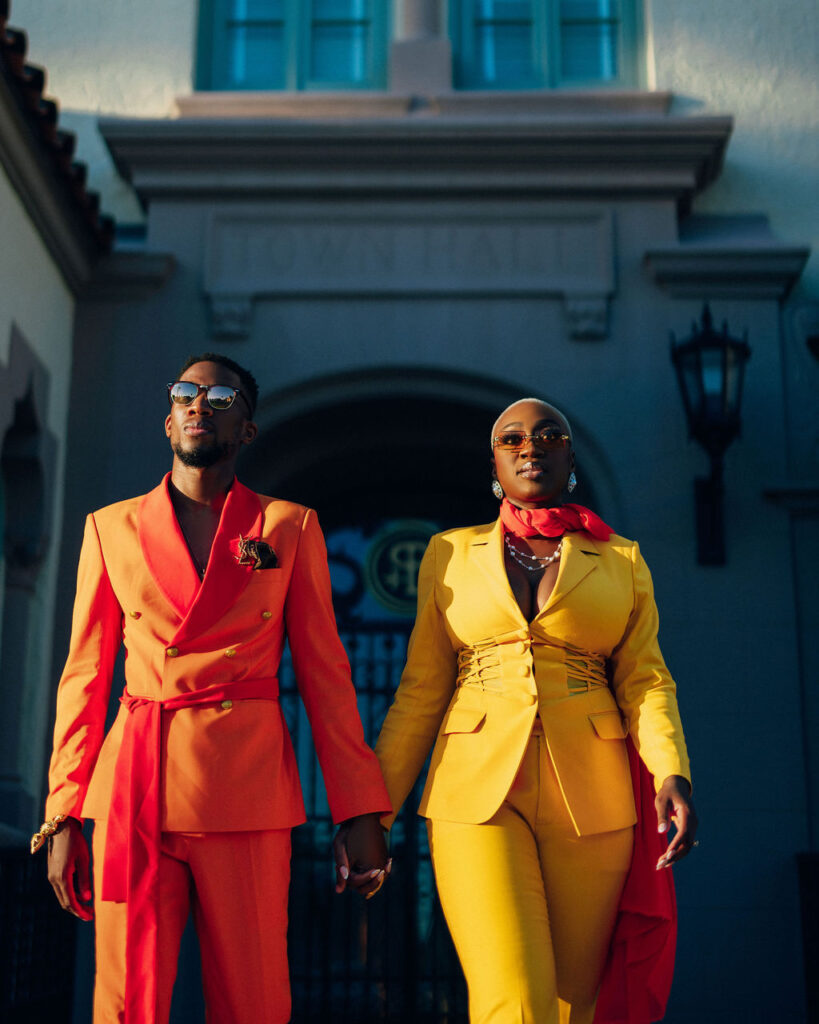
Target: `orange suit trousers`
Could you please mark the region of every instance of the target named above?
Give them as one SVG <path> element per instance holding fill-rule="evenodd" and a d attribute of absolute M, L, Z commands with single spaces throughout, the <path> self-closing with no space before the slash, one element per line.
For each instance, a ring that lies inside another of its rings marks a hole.
<path fill-rule="evenodd" d="M 620 896 L 631 861 L 634 827 L 578 837 L 569 817 L 543 733 L 537 721 L 515 781 L 501 808 L 487 823 L 473 824 L 428 819 L 430 849 L 440 901 L 468 984 L 470 1024 L 592 1024 L 596 1000 L 615 921 Z"/>
<path fill-rule="evenodd" d="M 291 843 L 290 829 L 259 831 L 194 833 L 162 832 L 159 884 L 159 931 L 156 1024 L 167 1024 L 182 932 L 192 911 L 199 941 L 208 1024 L 285 1024 L 290 1018 L 291 1005 L 287 953 L 287 913 Z M 126 964 L 126 904 L 101 900 L 101 869 L 95 873 L 96 971 L 93 1024 L 120 1024 L 124 1019 Z M 105 821 L 96 820 L 93 840 L 94 860 L 101 868 L 105 846 Z"/>

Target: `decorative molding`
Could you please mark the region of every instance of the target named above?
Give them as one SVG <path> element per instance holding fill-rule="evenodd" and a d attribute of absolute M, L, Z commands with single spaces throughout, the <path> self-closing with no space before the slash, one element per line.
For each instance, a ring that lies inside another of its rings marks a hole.
<path fill-rule="evenodd" d="M 500 116 L 549 117 L 630 117 L 667 115 L 674 95 L 667 91 L 625 90 L 603 90 L 463 91 L 431 92 L 426 88 L 421 90 L 385 92 L 360 90 L 343 92 L 203 91 L 176 98 L 176 106 L 181 118 L 245 118 L 322 120 L 332 118 L 350 118 L 358 121 L 409 116 L 421 118 L 438 117 L 496 118 Z"/>
<path fill-rule="evenodd" d="M 608 296 L 604 294 L 596 295 L 565 295 L 565 306 L 569 327 L 570 337 L 575 340 L 602 340 L 608 337 Z"/>
<path fill-rule="evenodd" d="M 516 116 L 497 108 L 489 115 L 428 116 L 351 120 L 185 118 L 178 120 L 102 120 L 99 126 L 120 171 L 132 183 L 145 204 L 155 197 L 220 197 L 343 196 L 450 196 L 527 195 L 540 198 L 671 199 L 685 205 L 718 175 L 732 127 L 732 118 L 610 114 L 576 115 L 521 113 Z"/>
<path fill-rule="evenodd" d="M 683 245 L 671 248 L 651 250 L 645 253 L 644 266 L 658 287 L 676 298 L 726 298 L 783 299 L 799 278 L 810 253 L 810 248 L 772 244 L 732 245 L 723 247 L 711 244 L 706 246 Z"/>
<path fill-rule="evenodd" d="M 226 339 L 239 340 L 249 336 L 251 327 L 253 310 L 252 295 L 241 295 L 210 294 L 210 312 L 211 334 L 215 337 Z"/>
<path fill-rule="evenodd" d="M 172 255 L 158 253 L 119 251 L 106 256 L 97 264 L 80 297 L 88 301 L 131 301 L 145 298 L 164 287 L 175 269 L 176 261 Z"/>
<path fill-rule="evenodd" d="M 278 119 L 327 119 L 338 118 L 371 119 L 400 117 L 409 113 L 414 98 L 409 95 L 392 94 L 381 91 L 329 92 L 274 92 L 269 91 L 203 91 L 175 99 L 176 106 L 182 118 L 198 119 L 249 118 Z"/>
<path fill-rule="evenodd" d="M 422 218 L 411 208 L 360 203 L 329 213 L 313 204 L 290 203 L 272 212 L 270 206 L 215 212 L 211 217 L 205 245 L 204 290 L 210 298 L 213 333 L 225 337 L 245 337 L 250 330 L 251 301 L 261 297 L 330 295 L 507 296 L 534 295 L 566 298 L 572 337 L 599 339 L 607 335 L 607 300 L 614 290 L 614 252 L 612 215 L 606 210 L 582 208 L 556 209 L 532 202 L 514 215 L 493 215 L 491 207 L 479 215 L 455 203 L 426 209 Z"/>
<path fill-rule="evenodd" d="M 535 115 L 547 117 L 620 117 L 661 116 L 669 113 L 674 94 L 666 91 L 632 90 L 588 90 L 481 91 L 477 90 L 455 91 L 430 98 L 430 103 L 437 113 L 450 116 Z"/>

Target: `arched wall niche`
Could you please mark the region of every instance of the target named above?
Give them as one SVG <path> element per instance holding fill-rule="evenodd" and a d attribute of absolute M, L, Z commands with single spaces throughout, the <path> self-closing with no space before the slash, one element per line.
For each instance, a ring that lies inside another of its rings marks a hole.
<path fill-rule="evenodd" d="M 545 390 L 482 376 L 413 367 L 391 367 L 311 378 L 293 387 L 262 396 L 256 417 L 261 433 L 240 464 L 240 477 L 254 489 L 316 507 L 325 526 L 373 517 L 405 516 L 432 519 L 448 526 L 488 521 L 497 515 L 497 503 L 490 491 L 488 440 L 493 420 L 507 404 L 533 391 L 561 408 L 572 423 L 581 484 L 573 497 L 622 523 L 622 499 L 601 445 L 584 425 L 582 414 Z"/>
<path fill-rule="evenodd" d="M 0 473 L 2 477 L 4 509 L 4 527 L 3 548 L 8 583 L 29 588 L 33 587 L 40 567 L 47 553 L 53 530 L 52 524 L 57 448 L 56 438 L 43 426 L 49 398 L 50 373 L 18 328 L 12 325 L 8 359 L 5 365 L 0 361 Z"/>
<path fill-rule="evenodd" d="M 53 533 L 53 504 L 57 441 L 44 425 L 51 374 L 17 328 L 12 326 L 7 363 L 0 362 L 0 475 L 3 505 L 3 548 L 2 606 L 0 610 L 0 688 L 4 712 L 0 722 L 0 824 L 29 831 L 36 814 L 44 759 L 44 725 L 49 689 L 47 653 L 50 625 L 44 622 L 38 585 Z"/>

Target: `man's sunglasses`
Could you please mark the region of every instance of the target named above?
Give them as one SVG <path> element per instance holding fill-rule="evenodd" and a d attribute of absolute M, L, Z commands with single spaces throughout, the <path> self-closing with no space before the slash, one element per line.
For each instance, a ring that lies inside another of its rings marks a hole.
<path fill-rule="evenodd" d="M 226 410 L 232 406 L 237 396 L 241 396 L 245 402 L 250 412 L 250 402 L 240 389 L 218 384 L 206 386 L 187 381 L 178 381 L 167 385 L 169 402 L 176 405 L 189 406 L 195 401 L 201 391 L 205 391 L 206 399 L 211 408 L 215 410 Z"/>
<path fill-rule="evenodd" d="M 554 428 L 543 428 L 530 435 L 521 431 L 506 431 L 492 438 L 492 449 L 499 448 L 503 450 L 518 451 L 522 449 L 528 441 L 534 442 L 536 446 L 543 450 L 557 450 L 566 448 L 570 441 L 570 436 Z"/>

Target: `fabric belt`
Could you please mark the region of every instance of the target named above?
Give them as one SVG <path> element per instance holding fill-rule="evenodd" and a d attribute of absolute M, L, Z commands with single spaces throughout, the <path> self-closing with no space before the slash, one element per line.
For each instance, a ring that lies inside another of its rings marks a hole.
<path fill-rule="evenodd" d="M 278 700 L 279 689 L 276 676 L 223 683 L 160 700 L 130 695 L 126 687 L 120 700 L 128 711 L 114 774 L 114 784 L 108 819 L 103 869 L 102 900 L 127 903 L 125 1024 L 154 1024 L 156 1009 L 156 983 L 160 844 L 161 840 L 160 757 L 162 711 L 219 704 L 227 700 L 257 699 Z"/>

